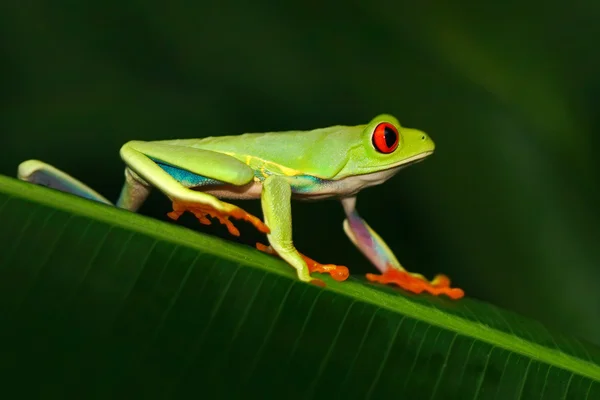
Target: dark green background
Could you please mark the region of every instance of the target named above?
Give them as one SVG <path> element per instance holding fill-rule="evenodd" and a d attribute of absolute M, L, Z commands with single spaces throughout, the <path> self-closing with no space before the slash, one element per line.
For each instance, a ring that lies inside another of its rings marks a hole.
<path fill-rule="evenodd" d="M 367 190 L 360 195 L 357 204 L 364 218 L 382 235 L 407 269 L 427 274 L 446 273 L 471 296 L 509 308 L 600 344 L 599 200 L 597 148 L 599 143 L 600 59 L 598 48 L 600 3 L 590 0 L 567 6 L 538 1 L 470 6 L 468 1 L 382 2 L 345 3 L 342 7 L 311 1 L 296 9 L 287 3 L 115 1 L 91 2 L 31 0 L 26 2 L 3 1 L 0 7 L 0 149 L 0 173 L 13 176 L 20 160 L 40 158 L 78 177 L 111 199 L 118 197 L 124 169 L 117 150 L 128 139 L 148 140 L 323 127 L 338 124 L 363 124 L 382 111 L 392 113 L 405 125 L 426 130 L 436 142 L 437 153 L 424 163 L 410 168 L 382 186 Z M 337 202 L 296 203 L 294 207 L 294 238 L 300 250 L 321 261 L 347 264 L 355 274 L 373 270 L 342 232 L 343 211 Z M 141 212 L 165 220 L 170 203 L 156 193 Z M 188 218 L 183 223 L 206 232 L 225 234 L 223 227 L 203 228 Z M 250 244 L 255 236 L 249 226 L 242 230 Z M 249 211 L 260 212 L 258 202 L 247 203 Z"/>

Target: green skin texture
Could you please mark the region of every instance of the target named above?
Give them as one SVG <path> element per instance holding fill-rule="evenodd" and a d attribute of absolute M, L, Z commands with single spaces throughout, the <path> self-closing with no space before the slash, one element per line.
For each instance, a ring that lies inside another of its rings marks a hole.
<path fill-rule="evenodd" d="M 344 229 L 349 238 L 383 274 L 390 268 L 404 270 L 386 244 L 357 213 L 356 196 L 361 189 L 382 183 L 404 167 L 425 158 L 433 152 L 435 145 L 428 135 L 419 130 L 402 127 L 396 118 L 382 113 L 365 125 L 353 126 L 335 126 L 315 130 L 249 134 L 198 139 L 155 141 L 157 142 L 130 141 L 121 148 L 120 154 L 126 165 L 124 186 L 116 206 L 132 211 L 137 211 L 154 186 L 174 201 L 208 206 L 227 214 L 240 208 L 220 199 L 261 199 L 264 221 L 271 231 L 266 235 L 272 249 L 297 271 L 298 278 L 306 282 L 313 281 L 306 263 L 294 246 L 292 240 L 291 198 L 305 200 L 340 199 L 347 217 L 344 221 Z M 76 179 L 49 165 L 36 160 L 28 160 L 19 166 L 19 178 L 26 181 L 42 184 L 109 204 L 113 204 Z M 389 154 L 378 152 L 373 145 L 372 137 L 376 127 L 383 122 L 395 125 L 399 135 L 399 146 Z M 192 186 L 186 181 L 166 172 L 157 162 L 213 180 L 210 185 Z"/>

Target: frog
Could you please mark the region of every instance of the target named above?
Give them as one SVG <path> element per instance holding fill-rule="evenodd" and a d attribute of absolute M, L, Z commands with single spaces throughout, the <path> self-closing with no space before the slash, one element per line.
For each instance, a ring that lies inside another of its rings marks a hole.
<path fill-rule="evenodd" d="M 130 140 L 121 147 L 120 156 L 125 164 L 124 183 L 118 200 L 113 203 L 82 182 L 51 165 L 35 159 L 22 162 L 18 168 L 18 179 L 32 183 L 39 184 L 136 213 L 154 188 L 170 198 L 173 210 L 166 215 L 176 221 L 184 212 L 192 212 L 201 224 L 209 225 L 215 220 L 226 226 L 229 233 L 236 237 L 241 234 L 231 219 L 248 222 L 266 236 L 269 244 L 255 243 L 258 250 L 281 258 L 294 269 L 300 281 L 325 286 L 324 281 L 313 275 L 327 273 L 336 281 L 345 281 L 350 276 L 347 266 L 320 263 L 299 252 L 293 243 L 291 200 L 316 201 L 331 199 L 340 201 L 346 217 L 343 222 L 343 230 L 350 240 L 377 269 L 380 274 L 368 273 L 366 277 L 369 282 L 395 285 L 409 292 L 445 295 L 452 299 L 463 298 L 464 290 L 450 286 L 450 278 L 440 273 L 430 280 L 418 273 L 408 272 L 383 240 L 357 212 L 357 194 L 364 189 L 382 184 L 406 167 L 422 161 L 434 153 L 435 144 L 428 134 L 421 130 L 402 126 L 391 114 L 379 114 L 366 124 L 350 126 L 336 125 L 318 129 L 204 137 L 197 139 L 174 139 L 154 141 Z M 247 200 L 260 199 L 264 220 L 227 201 Z"/>

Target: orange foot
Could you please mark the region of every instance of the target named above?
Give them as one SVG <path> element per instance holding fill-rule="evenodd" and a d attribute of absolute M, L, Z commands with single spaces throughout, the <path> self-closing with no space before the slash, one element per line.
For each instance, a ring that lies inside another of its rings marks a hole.
<path fill-rule="evenodd" d="M 407 272 L 398 270 L 390 267 L 386 272 L 380 275 L 374 274 L 365 274 L 368 280 L 385 284 L 392 283 L 408 291 L 419 294 L 425 291 L 431 294 L 436 295 L 444 294 L 453 299 L 461 299 L 464 295 L 464 290 L 457 288 L 451 288 L 449 278 L 444 275 L 437 275 L 430 283 L 423 278 L 414 276 Z"/>
<path fill-rule="evenodd" d="M 239 231 L 228 218 L 231 217 L 247 221 L 256 227 L 261 233 L 269 233 L 270 229 L 257 217 L 248 213 L 237 207 L 230 212 L 225 212 L 219 211 L 210 206 L 202 204 L 172 201 L 173 211 L 167 214 L 171 218 L 176 220 L 186 211 L 193 213 L 201 224 L 210 225 L 211 221 L 206 217 L 209 216 L 218 219 L 220 223 L 226 226 L 230 234 L 237 236 L 241 235 Z"/>
<path fill-rule="evenodd" d="M 307 264 L 310 272 L 327 273 L 331 275 L 334 280 L 338 281 L 342 281 L 346 280 L 349 276 L 348 268 L 344 266 L 340 266 L 332 264 L 321 264 L 314 260 L 300 253 L 301 256 Z M 271 246 L 267 246 L 260 243 L 256 243 L 256 248 L 259 250 L 269 254 L 278 256 Z M 320 280 L 316 279 L 311 282 L 320 286 L 325 286 L 324 282 Z"/>

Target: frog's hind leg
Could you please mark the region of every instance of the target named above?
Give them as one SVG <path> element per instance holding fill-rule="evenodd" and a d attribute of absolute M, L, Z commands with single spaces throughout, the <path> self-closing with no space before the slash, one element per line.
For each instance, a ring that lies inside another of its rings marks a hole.
<path fill-rule="evenodd" d="M 146 188 L 155 187 L 172 199 L 173 211 L 167 215 L 175 220 L 186 211 L 193 213 L 202 224 L 210 224 L 209 216 L 217 219 L 226 226 L 232 235 L 239 236 L 239 232 L 228 218 L 243 219 L 252 224 L 261 232 L 268 233 L 269 229 L 259 218 L 246 212 L 237 206 L 222 201 L 210 194 L 191 189 L 201 185 L 202 181 L 206 184 L 217 182 L 235 185 L 243 185 L 253 180 L 255 174 L 247 165 L 230 156 L 206 150 L 167 143 L 128 142 L 121 149 L 121 156 L 129 166 L 128 178 L 118 203 L 134 207 L 145 194 Z"/>
<path fill-rule="evenodd" d="M 38 160 L 28 160 L 21 163 L 18 168 L 18 179 L 35 184 L 52 188 L 64 192 L 109 205 L 113 205 L 110 201 L 83 183 L 62 171 L 50 165 Z"/>

